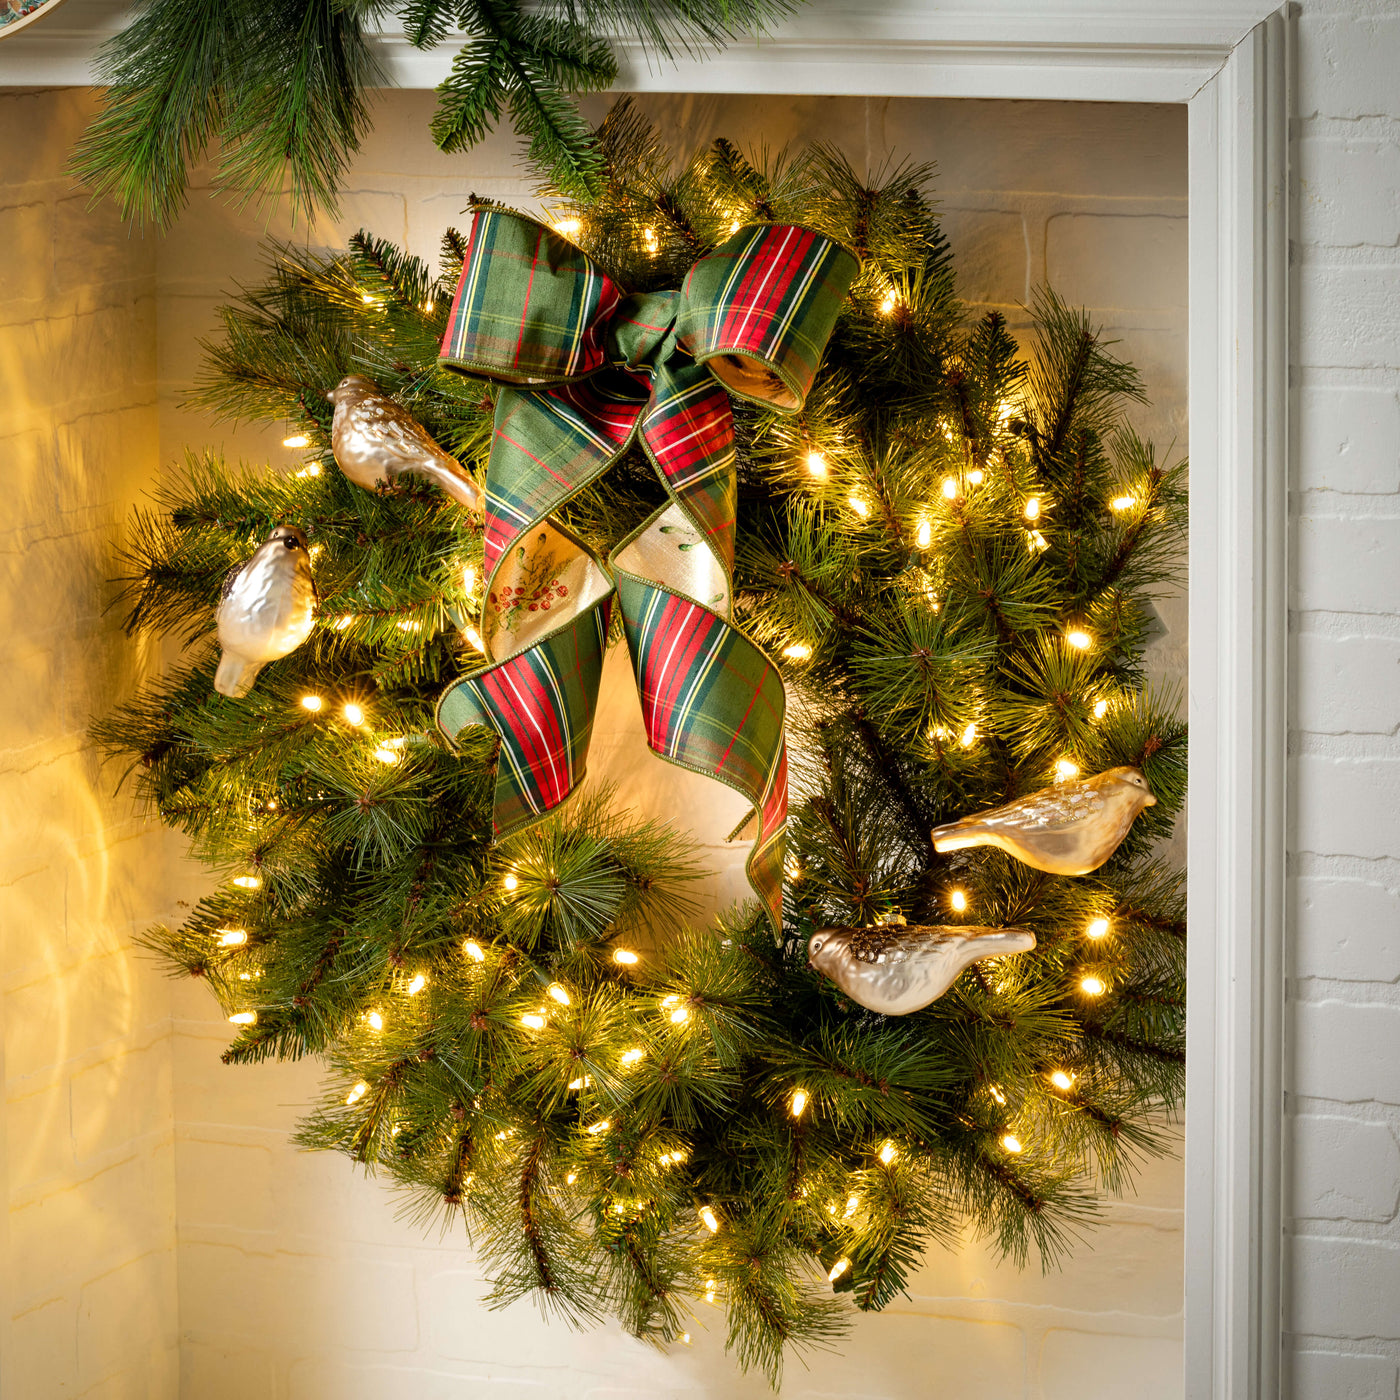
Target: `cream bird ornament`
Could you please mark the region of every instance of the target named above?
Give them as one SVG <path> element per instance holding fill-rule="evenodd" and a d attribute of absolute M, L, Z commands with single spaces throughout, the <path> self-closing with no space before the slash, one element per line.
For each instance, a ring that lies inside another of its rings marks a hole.
<path fill-rule="evenodd" d="M 931 834 L 936 851 L 947 852 L 977 846 L 995 846 L 1036 869 L 1055 875 L 1077 876 L 1092 872 L 1113 855 L 1139 813 L 1157 802 L 1140 770 L 1122 765 L 1083 780 L 1060 783 L 1004 805 L 935 828 Z"/>
<path fill-rule="evenodd" d="M 405 472 L 427 477 L 466 509 L 479 514 L 482 508 L 482 493 L 455 458 L 441 449 L 429 434 L 403 407 L 382 392 L 367 377 L 351 374 L 325 395 L 335 406 L 331 434 L 332 450 L 339 469 L 354 483 L 371 490 L 386 485 Z"/>
<path fill-rule="evenodd" d="M 962 972 L 975 961 L 1029 951 L 1037 945 L 1034 934 L 1026 928 L 977 926 L 922 926 L 891 924 L 870 928 L 830 927 L 815 931 L 808 943 L 808 963 L 829 978 L 851 999 L 867 1009 L 886 1015 L 905 1015 L 925 1007 L 944 994 Z"/>
<path fill-rule="evenodd" d="M 306 536 L 295 526 L 278 525 L 249 561 L 231 571 L 226 578 L 216 615 L 218 640 L 223 652 L 215 677 L 215 689 L 220 693 L 237 699 L 247 695 L 263 666 L 290 653 L 308 637 L 313 627 L 317 600 Z"/>

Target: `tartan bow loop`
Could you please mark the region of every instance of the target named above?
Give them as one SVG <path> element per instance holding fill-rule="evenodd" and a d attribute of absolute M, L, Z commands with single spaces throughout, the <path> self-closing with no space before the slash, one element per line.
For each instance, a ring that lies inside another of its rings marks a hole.
<path fill-rule="evenodd" d="M 786 810 L 783 686 L 774 666 L 730 620 L 737 492 L 731 396 L 752 400 L 782 413 L 801 408 L 856 267 L 854 256 L 825 236 L 795 226 L 759 225 L 742 229 L 693 266 L 680 289 L 627 295 L 581 250 L 534 220 L 504 210 L 477 210 L 440 358 L 445 366 L 500 383 L 487 479 L 484 559 L 487 578 L 481 630 L 490 665 L 452 685 L 438 704 L 439 725 L 451 739 L 469 724 L 487 724 L 501 737 L 494 824 L 499 835 L 545 815 L 583 781 L 615 579 L 650 745 L 667 760 L 714 777 L 745 795 L 757 818 L 757 840 L 746 869 L 777 929 L 781 920 L 781 832 Z M 551 513 L 589 486 L 638 439 L 670 499 L 614 550 L 607 566 Z"/>

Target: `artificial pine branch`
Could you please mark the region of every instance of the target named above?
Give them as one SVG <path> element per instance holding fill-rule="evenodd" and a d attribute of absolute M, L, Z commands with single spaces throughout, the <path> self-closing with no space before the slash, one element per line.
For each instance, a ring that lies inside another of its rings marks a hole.
<path fill-rule="evenodd" d="M 611 0 L 583 5 L 571 0 L 552 0 L 541 9 L 513 0 L 287 0 L 273 6 L 255 0 L 147 0 L 137 17 L 102 48 L 97 66 L 108 87 L 101 110 L 76 148 L 70 169 L 98 195 L 112 194 L 124 218 L 168 227 L 186 202 L 191 167 L 218 146 L 217 188 L 233 192 L 240 202 L 288 193 L 294 216 L 337 210 L 339 187 L 369 123 L 369 93 L 389 81 L 367 24 L 395 10 L 411 44 L 433 48 L 460 30 L 465 39 L 442 86 L 432 136 L 444 150 L 464 150 L 484 139 L 507 108 L 535 163 L 562 193 L 596 194 L 601 152 L 569 95 L 608 87 L 619 71 L 610 44 L 630 32 L 642 47 L 662 57 L 717 49 L 792 12 L 801 0 Z"/>

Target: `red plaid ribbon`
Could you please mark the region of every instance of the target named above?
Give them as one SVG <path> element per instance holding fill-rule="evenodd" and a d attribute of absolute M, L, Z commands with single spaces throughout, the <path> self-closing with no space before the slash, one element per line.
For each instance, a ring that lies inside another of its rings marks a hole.
<path fill-rule="evenodd" d="M 756 838 L 745 869 L 776 930 L 782 926 L 782 832 L 787 800 L 783 686 L 775 666 L 731 620 L 736 494 L 732 393 L 785 413 L 800 410 L 857 265 L 851 253 L 805 227 L 747 226 L 693 266 L 681 290 L 626 296 L 582 251 L 536 221 L 506 211 L 477 210 L 440 360 L 450 368 L 500 382 L 486 492 L 484 641 L 491 664 L 451 685 L 438 704 L 439 727 L 452 740 L 468 725 L 489 725 L 500 737 L 494 828 L 502 835 L 544 815 L 574 791 L 584 774 L 615 582 L 651 748 L 668 761 L 712 777 L 742 793 L 752 806 Z M 550 514 L 590 484 L 638 439 L 671 499 L 618 545 L 606 565 Z"/>

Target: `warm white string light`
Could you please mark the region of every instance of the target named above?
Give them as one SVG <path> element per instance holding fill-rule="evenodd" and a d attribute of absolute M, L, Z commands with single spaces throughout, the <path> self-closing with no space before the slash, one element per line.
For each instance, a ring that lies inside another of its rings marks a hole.
<path fill-rule="evenodd" d="M 1100 996 L 1106 989 L 1106 984 L 1100 977 L 1090 974 L 1083 977 L 1079 984 L 1082 991 L 1089 996 Z"/>
<path fill-rule="evenodd" d="M 955 889 L 950 892 L 949 903 L 954 912 L 962 913 L 968 909 L 968 898 L 966 892 L 960 889 Z"/>
<path fill-rule="evenodd" d="M 1001 1139 L 1001 1145 L 1008 1152 L 1012 1154 L 1020 1154 L 1023 1150 L 1023 1145 L 1017 1136 L 1008 1132 Z"/>
<path fill-rule="evenodd" d="M 1090 921 L 1085 930 L 1087 937 L 1095 940 L 1104 938 L 1110 931 L 1110 920 L 1101 916 Z"/>
<path fill-rule="evenodd" d="M 407 988 L 407 994 L 410 996 L 415 996 L 426 986 L 427 980 L 426 975 L 420 972 L 415 975 L 410 982 Z"/>
<path fill-rule="evenodd" d="M 804 1089 L 798 1088 L 793 1092 L 790 1102 L 790 1114 L 795 1118 L 799 1118 L 807 1106 L 808 1100 L 808 1094 Z"/>
<path fill-rule="evenodd" d="M 229 1023 L 239 1026 L 249 1026 L 257 1024 L 257 1011 L 248 1010 L 232 1014 L 228 1017 Z"/>
<path fill-rule="evenodd" d="M 628 949 L 618 948 L 613 951 L 613 960 L 616 964 L 624 966 L 634 966 L 640 961 L 638 954 Z"/>

